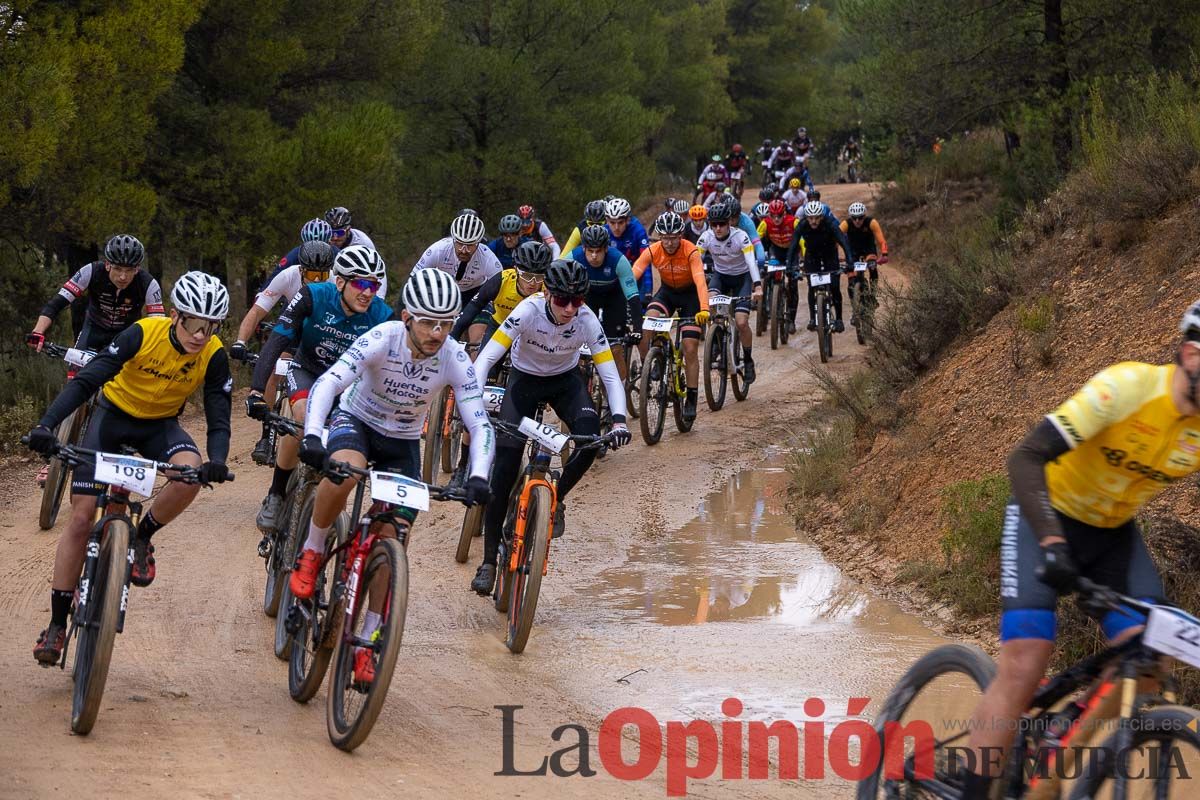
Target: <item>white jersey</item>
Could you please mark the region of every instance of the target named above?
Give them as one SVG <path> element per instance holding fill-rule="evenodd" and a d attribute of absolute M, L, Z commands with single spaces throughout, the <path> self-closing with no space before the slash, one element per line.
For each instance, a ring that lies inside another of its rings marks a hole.
<path fill-rule="evenodd" d="M 476 363 L 478 373 L 485 376 L 511 346 L 511 365 L 520 372 L 537 376 L 557 376 L 578 368 L 581 344 L 589 347 L 595 365 L 604 382 L 613 414 L 626 415 L 625 393 L 604 331 L 594 312 L 586 305 L 580 307 L 571 322 L 561 325 L 552 318 L 547 297 L 540 293 L 524 299 L 510 313 L 485 346 Z"/>
<path fill-rule="evenodd" d="M 268 312 L 282 299 L 289 302 L 296 296 L 303 285 L 300 265 L 294 265 L 286 268 L 277 274 L 255 300 L 255 305 Z M 386 300 L 387 288 L 387 279 L 385 274 L 377 296 Z M 328 282 L 334 282 L 334 276 L 331 272 Z"/>
<path fill-rule="evenodd" d="M 783 193 L 781 200 L 783 200 L 791 212 L 795 212 L 803 206 L 807 201 L 807 193 L 802 189 L 795 190 L 789 189 Z"/>
<path fill-rule="evenodd" d="M 476 251 L 465 265 L 460 262 L 455 252 L 453 238 L 448 236 L 429 246 L 414 266 L 414 270 L 429 268 L 439 268 L 454 277 L 460 289 L 465 292 L 479 287 L 489 278 L 502 271 L 502 264 L 492 250 L 483 244 L 477 246 Z"/>
<path fill-rule="evenodd" d="M 356 228 L 351 228 L 350 233 L 350 238 L 345 247 L 358 245 L 366 247 L 372 250 L 377 250 L 377 249 L 370 237 L 362 231 Z"/>
<path fill-rule="evenodd" d="M 739 228 L 731 227 L 729 235 L 723 240 L 717 238 L 712 229 L 706 230 L 695 243 L 702 256 L 707 253 L 712 257 L 714 269 L 718 273 L 730 276 L 739 276 L 749 272 L 754 283 L 760 282 L 760 278 L 753 246 L 747 234 Z"/>
<path fill-rule="evenodd" d="M 482 390 L 475 370 L 462 344 L 448 338 L 439 351 L 428 358 L 416 359 L 410 347 L 405 322 L 389 321 L 375 327 L 357 339 L 314 384 L 309 394 L 305 434 L 320 435 L 335 399 L 340 394 L 339 408 L 361 420 L 378 433 L 390 438 L 414 440 L 420 438 L 429 406 L 444 386 L 451 386 L 461 417 L 470 433 L 470 476 L 488 478 L 494 453 L 494 434 L 482 401 Z"/>

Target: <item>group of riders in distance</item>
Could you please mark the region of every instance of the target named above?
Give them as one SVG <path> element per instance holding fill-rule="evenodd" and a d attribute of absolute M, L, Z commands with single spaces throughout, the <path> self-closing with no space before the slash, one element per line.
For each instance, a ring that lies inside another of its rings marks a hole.
<path fill-rule="evenodd" d="M 336 745 L 350 750 L 365 739 L 387 693 L 407 607 L 406 545 L 417 517 L 435 499 L 466 505 L 456 559 L 466 561 L 474 536 L 482 536 L 482 556 L 469 587 L 507 615 L 506 644 L 516 653 L 525 648 L 551 541 L 567 532 L 567 500 L 595 460 L 632 442 L 628 421 L 637 418 L 646 444 L 658 443 L 668 405 L 682 433 L 696 422 L 701 375 L 709 409 L 720 410 L 728 383 L 741 401 L 757 377 L 753 343 L 769 329 L 772 350 L 795 332 L 801 280 L 808 282 L 808 323 L 824 360 L 844 327 L 841 276 L 846 274 L 859 343 L 869 336 L 880 266 L 889 260 L 883 229 L 861 200 L 849 204 L 843 220 L 823 201 L 808 172 L 813 142 L 801 127 L 795 137 L 757 151 L 763 179 L 758 202 L 743 212 L 741 193 L 753 165 L 739 144 L 701 169 L 692 198 L 667 198 L 647 232 L 626 199 L 612 196 L 587 202 L 562 247 L 530 204 L 500 217 L 492 240 L 479 213 L 464 207 L 420 257 L 391 301 L 384 259 L 342 206 L 302 224 L 299 242 L 265 281 L 228 348 L 217 335 L 230 311 L 230 293 L 217 277 L 191 270 L 174 282 L 167 307 L 137 237 L 113 235 L 99 260 L 81 267 L 42 310 L 26 340 L 33 349 L 70 361 L 69 380 L 24 441 L 51 460 L 43 473 L 42 528 L 53 527 L 66 482 L 71 486 L 68 521 L 57 542 L 48 620 L 32 651 L 42 666 L 66 665 L 65 649 L 75 641 L 72 728 L 85 734 L 95 720 L 115 635 L 124 625 L 130 586 L 148 587 L 156 578 L 155 537 L 194 501 L 201 487 L 234 479 L 229 467 L 234 359 L 254 367 L 244 410 L 263 425 L 252 459 L 272 472 L 256 520 L 266 572 L 264 611 L 277 619 L 275 654 L 288 661 L 288 692 L 301 703 L 315 695 L 332 660 L 328 732 Z M 1105 613 L 1105 633 L 1119 642 L 1134 637 L 1163 590 L 1132 516 L 1169 482 L 1200 468 L 1200 303 L 1184 319 L 1176 365 L 1123 364 L 1104 371 L 1035 429 L 1010 458 L 1014 498 L 1005 527 L 1001 668 L 980 703 L 978 718 L 1010 720 L 1030 707 L 1054 640 L 1054 602 L 1089 576 L 1124 594 Z M 87 310 L 74 347 L 65 349 L 45 339 L 57 315 L 78 300 Z M 188 397 L 201 388 L 206 425 L 205 456 L 179 420 Z M 943 781 L 969 797 L 983 797 L 995 776 L 978 769 Z M 1005 726 L 972 727 L 971 746 L 1003 745 Z M 150 495 L 156 474 L 168 479 L 145 509 L 130 494 Z M 943 671 L 966 670 L 970 660 L 952 652 Z M 570 435 L 543 419 L 547 406 Z M 265 319 L 282 299 L 284 307 L 273 325 Z"/>

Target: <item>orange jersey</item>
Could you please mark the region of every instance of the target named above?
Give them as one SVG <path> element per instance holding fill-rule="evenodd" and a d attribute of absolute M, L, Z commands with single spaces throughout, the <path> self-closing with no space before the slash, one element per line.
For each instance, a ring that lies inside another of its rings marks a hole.
<path fill-rule="evenodd" d="M 691 242 L 682 239 L 679 249 L 672 255 L 667 254 L 660 242 L 654 242 L 640 254 L 633 266 L 635 281 L 640 279 L 647 269 L 651 266 L 658 271 L 662 284 L 674 290 L 683 290 L 694 286 L 697 292 L 702 310 L 708 308 L 707 287 L 700 252 Z"/>

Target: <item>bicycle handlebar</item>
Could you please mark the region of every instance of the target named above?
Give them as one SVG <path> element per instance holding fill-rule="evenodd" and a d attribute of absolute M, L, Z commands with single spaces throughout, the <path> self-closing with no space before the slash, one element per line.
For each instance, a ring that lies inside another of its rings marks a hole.
<path fill-rule="evenodd" d="M 162 476 L 167 480 L 190 484 L 210 485 L 200 479 L 200 467 L 151 460 L 157 472 L 177 474 L 166 474 Z M 73 467 L 83 464 L 94 464 L 97 456 L 104 452 L 78 446 L 57 443 L 49 456 L 56 458 Z M 234 482 L 235 475 L 230 472 L 225 482 Z M 28 436 L 23 436 L 19 441 L 28 446 Z M 121 449 L 132 454 L 128 446 Z"/>
<path fill-rule="evenodd" d="M 267 426 L 274 429 L 279 433 L 295 436 L 301 439 L 304 431 L 303 424 L 294 419 L 289 418 L 272 412 L 269 412 L 261 421 Z"/>
<path fill-rule="evenodd" d="M 329 459 L 322 472 L 325 476 L 344 480 L 353 476 L 369 478 L 371 473 L 370 464 L 365 468 L 356 466 L 347 462 Z M 448 486 L 439 486 L 432 484 L 427 484 L 430 500 L 443 501 L 464 501 L 466 497 L 465 489 L 460 488 L 452 488 Z"/>
<path fill-rule="evenodd" d="M 576 444 L 577 449 L 593 449 L 606 448 L 610 446 L 611 433 L 606 435 L 602 434 L 567 434 L 568 440 Z M 505 420 L 492 418 L 491 422 L 493 426 L 506 433 L 516 436 L 526 436 L 519 429 L 519 425 Z"/>

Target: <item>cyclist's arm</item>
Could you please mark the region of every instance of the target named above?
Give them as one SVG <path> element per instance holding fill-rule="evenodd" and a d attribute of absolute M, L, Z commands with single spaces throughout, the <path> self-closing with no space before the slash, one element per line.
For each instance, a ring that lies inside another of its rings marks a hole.
<path fill-rule="evenodd" d="M 68 382 L 43 415 L 38 423 L 52 429 L 83 404 L 105 384 L 119 373 L 125 363 L 137 353 L 143 343 L 143 331 L 141 325 L 130 326 L 116 336 L 110 346 L 102 350 Z"/>
<path fill-rule="evenodd" d="M 542 221 L 539 226 L 537 232 L 541 240 L 551 251 L 552 259 L 558 259 L 562 251 L 553 234 L 546 223 Z"/>
<path fill-rule="evenodd" d="M 738 227 L 746 233 L 754 249 L 754 256 L 757 262 L 761 264 L 765 262 L 765 252 L 759 235 L 757 230 L 748 216 L 743 213 L 739 216 Z"/>
<path fill-rule="evenodd" d="M 586 322 L 588 326 L 589 349 L 592 353 L 593 363 L 604 384 L 612 416 L 613 422 L 626 423 L 626 397 L 621 379 L 599 320 L 592 316 Z"/>
<path fill-rule="evenodd" d="M 876 244 L 882 256 L 887 256 L 888 252 L 886 241 L 880 225 L 877 220 L 872 219 L 870 223 L 870 227 L 874 235 Z"/>
<path fill-rule="evenodd" d="M 846 263 L 848 266 L 854 264 L 854 257 L 849 245 L 848 239 L 846 235 L 842 230 L 839 223 L 834 220 L 833 224 L 835 236 L 846 257 Z"/>
<path fill-rule="evenodd" d="M 486 280 L 477 293 L 462 311 L 450 332 L 450 338 L 458 340 L 484 308 L 497 297 L 502 284 L 503 277 L 500 272 Z"/>
<path fill-rule="evenodd" d="M 151 278 L 147 290 L 144 308 L 146 316 L 161 316 L 165 314 L 164 309 L 161 286 L 156 279 Z"/>
<path fill-rule="evenodd" d="M 581 236 L 581 232 L 579 228 L 575 226 L 567 241 L 562 248 L 561 253 L 569 254 L 582 243 Z"/>
<path fill-rule="evenodd" d="M 261 393 L 269 380 L 277 360 L 287 350 L 294 350 L 300 343 L 305 320 L 312 315 L 313 305 L 311 290 L 305 285 L 281 314 L 261 352 L 255 366 L 251 384 L 251 390 Z"/>
<path fill-rule="evenodd" d="M 640 281 L 647 270 L 651 268 L 652 264 L 650 256 L 650 249 L 646 247 L 639 255 L 632 266 L 633 275 L 635 282 Z"/>
<path fill-rule="evenodd" d="M 478 252 L 483 263 L 482 268 L 484 275 L 485 281 L 500 274 L 503 270 L 503 266 L 499 259 L 493 251 L 487 248 L 484 248 Z"/>
<path fill-rule="evenodd" d="M 1013 495 L 1022 513 L 1039 539 L 1064 536 L 1062 526 L 1051 504 L 1044 466 L 1070 450 L 1070 443 L 1060 432 L 1050 418 L 1044 418 L 1017 446 L 1008 457 L 1007 466 Z"/>
<path fill-rule="evenodd" d="M 207 448 L 208 460 L 217 463 L 225 463 L 229 453 L 231 429 L 231 401 L 232 379 L 226 350 L 222 347 L 214 353 L 207 365 L 203 393 L 207 430 Z"/>
<path fill-rule="evenodd" d="M 761 283 L 761 275 L 758 268 L 758 261 L 756 257 L 753 245 L 748 243 L 742 250 L 744 259 L 751 276 L 753 284 L 757 285 Z"/>
<path fill-rule="evenodd" d="M 280 272 L 272 278 L 268 285 L 255 299 L 255 307 L 263 310 L 259 320 L 272 310 L 279 300 L 285 297 L 290 299 L 299 288 L 292 276 L 299 277 L 299 271 L 291 266 Z M 252 327 L 248 335 L 254 334 Z M 254 324 L 257 325 L 257 319 Z"/>
<path fill-rule="evenodd" d="M 495 451 L 494 432 L 483 404 L 480 375 L 470 361 L 451 358 L 449 373 L 459 414 L 470 436 L 470 477 L 489 478 Z"/>
<path fill-rule="evenodd" d="M 67 281 L 63 285 L 56 294 L 49 299 L 42 309 L 33 329 L 34 332 L 44 334 L 51 326 L 59 313 L 86 293 L 86 288 L 91 280 L 93 265 L 89 263 L 82 267 Z"/>
<path fill-rule="evenodd" d="M 515 308 L 496 330 L 482 349 L 475 362 L 476 374 L 486 377 L 494 366 L 501 361 L 511 345 L 513 340 L 519 335 L 521 318 L 524 314 L 518 316 Z"/>
<path fill-rule="evenodd" d="M 761 240 L 762 236 L 766 235 L 767 224 L 765 218 L 759 224 L 756 230 Z"/>
<path fill-rule="evenodd" d="M 239 326 L 237 336 L 237 341 L 246 342 L 252 338 L 256 330 L 258 325 L 267 315 L 268 311 L 258 305 L 256 300 L 256 303 L 250 307 Z"/>
<path fill-rule="evenodd" d="M 640 292 L 628 260 L 625 256 L 621 256 L 618 262 L 616 270 L 617 277 L 625 296 L 627 307 L 627 318 L 631 330 L 641 330 L 642 312 Z"/>
<path fill-rule="evenodd" d="M 709 306 L 707 281 L 704 272 L 704 267 L 700 251 L 695 248 L 688 257 L 688 262 L 693 284 L 697 293 L 700 310 L 707 311 Z"/>
<path fill-rule="evenodd" d="M 843 235 L 848 235 L 849 225 L 849 219 L 843 220 L 839 223 L 839 227 Z"/>

